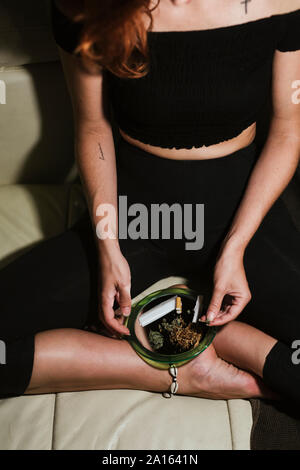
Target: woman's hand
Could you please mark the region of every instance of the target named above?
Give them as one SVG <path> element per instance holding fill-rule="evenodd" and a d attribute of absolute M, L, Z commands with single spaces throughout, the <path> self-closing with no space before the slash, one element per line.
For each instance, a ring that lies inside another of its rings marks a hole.
<path fill-rule="evenodd" d="M 242 311 L 251 298 L 251 295 L 246 277 L 243 261 L 243 256 L 242 252 L 228 251 L 225 249 L 218 258 L 214 272 L 214 288 L 211 300 L 205 316 L 201 317 L 202 320 L 209 322 L 209 325 L 214 326 L 223 325 L 236 318 Z"/>
<path fill-rule="evenodd" d="M 100 319 L 111 334 L 115 336 L 116 334 L 129 334 L 128 328 L 123 325 L 123 316 L 129 316 L 131 309 L 131 297 L 130 293 L 131 285 L 131 278 L 130 269 L 127 261 L 118 248 L 108 249 L 102 248 L 99 252 L 99 272 L 101 292 L 99 294 Z M 113 306 L 116 299 L 120 307 L 118 310 L 120 314 L 117 318 Z"/>

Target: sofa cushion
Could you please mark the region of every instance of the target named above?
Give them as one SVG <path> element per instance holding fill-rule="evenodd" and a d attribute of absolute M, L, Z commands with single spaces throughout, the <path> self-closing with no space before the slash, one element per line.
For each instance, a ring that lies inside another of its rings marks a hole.
<path fill-rule="evenodd" d="M 124 390 L 102 390 L 96 391 L 25 396 L 0 400 L 0 450 L 102 450 L 137 450 L 141 449 L 152 450 L 187 450 L 191 449 L 206 450 L 249 450 L 250 436 L 252 421 L 250 403 L 245 400 L 212 400 L 179 396 L 175 396 L 170 400 L 165 399 L 159 394 L 151 392 Z"/>
<path fill-rule="evenodd" d="M 51 450 L 53 441 L 53 423 L 56 398 L 56 394 L 51 395 L 45 395 L 20 397 L 0 400 L 0 450 Z"/>
<path fill-rule="evenodd" d="M 1 161 L 0 184 L 23 183 L 60 183 L 73 180 L 76 173 L 74 161 L 74 147 L 72 107 L 64 79 L 61 65 L 58 61 L 49 63 L 30 65 L 19 67 L 6 67 L 0 68 L 0 83 L 2 83 L 2 91 L 5 95 L 5 103 L 0 104 L 0 127 Z"/>
<path fill-rule="evenodd" d="M 102 449 L 112 450 L 139 449 L 155 450 L 186 449 L 217 449 L 232 450 L 232 441 L 229 415 L 226 401 L 216 401 L 180 396 L 176 396 L 169 400 L 163 398 L 160 394 L 140 391 L 123 390 L 99 391 L 64 394 L 58 394 L 56 401 L 56 413 L 53 433 L 56 448 L 61 450 L 68 449 L 87 449 L 91 450 Z"/>
<path fill-rule="evenodd" d="M 50 237 L 62 232 L 72 225 L 80 216 L 85 209 L 85 201 L 80 185 L 10 185 L 0 186 L 0 268 L 2 268 L 16 257 L 44 238 Z"/>

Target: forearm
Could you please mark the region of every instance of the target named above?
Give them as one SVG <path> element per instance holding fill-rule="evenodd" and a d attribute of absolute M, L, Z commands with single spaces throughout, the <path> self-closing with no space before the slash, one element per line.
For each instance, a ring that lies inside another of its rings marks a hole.
<path fill-rule="evenodd" d="M 110 247 L 118 247 L 117 208 L 117 188 L 116 165 L 114 140 L 111 127 L 105 122 L 102 127 L 93 128 L 87 124 L 81 123 L 76 125 L 75 151 L 77 164 L 94 229 L 96 243 L 98 248 L 104 250 Z M 111 235 L 106 239 L 101 239 L 96 236 L 96 227 L 101 218 L 97 211 L 103 204 L 108 204 L 114 208 L 116 217 L 110 227 Z"/>
<path fill-rule="evenodd" d="M 288 136 L 280 134 L 271 130 L 268 138 L 260 156 L 254 168 L 250 178 L 243 198 L 234 218 L 230 228 L 222 246 L 222 250 L 226 247 L 227 251 L 231 249 L 239 251 L 243 253 L 251 239 L 257 230 L 265 216 L 273 204 L 278 198 L 290 181 L 295 172 L 299 162 L 300 146 L 300 140 L 292 136 Z"/>

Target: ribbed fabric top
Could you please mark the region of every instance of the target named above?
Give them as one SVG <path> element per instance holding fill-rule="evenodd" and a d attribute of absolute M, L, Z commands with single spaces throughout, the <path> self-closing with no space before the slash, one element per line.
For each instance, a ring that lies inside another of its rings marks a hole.
<path fill-rule="evenodd" d="M 273 57 L 276 49 L 282 52 L 300 50 L 300 10 L 293 12 L 252 21 L 242 24 L 205 30 L 148 32 L 148 42 L 150 58 L 149 73 L 144 77 L 136 79 L 118 77 L 106 70 L 110 96 L 117 125 L 130 136 L 145 143 L 166 148 L 188 148 L 212 145 L 235 137 L 257 120 L 257 116 L 269 95 L 271 87 Z M 72 23 L 53 6 L 52 15 L 54 37 L 59 46 L 70 52 L 75 49 L 81 29 Z"/>

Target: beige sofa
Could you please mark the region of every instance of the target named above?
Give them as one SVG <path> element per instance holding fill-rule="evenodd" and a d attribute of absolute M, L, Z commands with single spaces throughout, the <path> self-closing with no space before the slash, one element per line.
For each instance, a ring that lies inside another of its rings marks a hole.
<path fill-rule="evenodd" d="M 0 6 L 0 217 L 0 268 L 10 262 L 35 243 L 63 231 L 77 219 L 85 207 L 84 200 L 73 163 L 73 145 L 71 108 L 55 44 L 50 33 L 48 14 L 48 3 L 40 0 L 2 0 Z M 160 394 L 141 391 L 119 390 L 110 390 L 20 397 L 0 400 L 0 449 L 148 449 L 249 449 L 250 434 L 252 422 L 250 403 L 245 400 L 216 401 L 178 396 L 166 401 Z M 146 291 L 173 284 L 181 279 L 169 278 L 160 281 Z"/>

